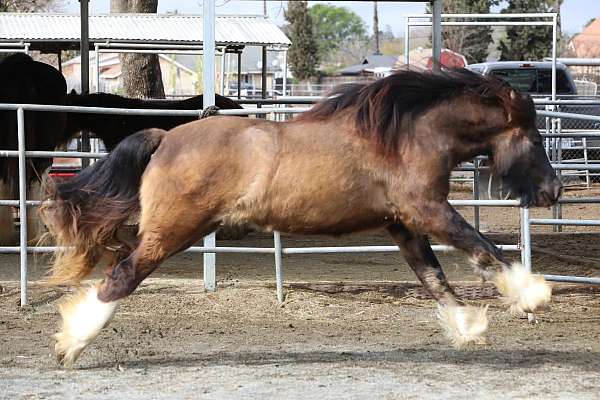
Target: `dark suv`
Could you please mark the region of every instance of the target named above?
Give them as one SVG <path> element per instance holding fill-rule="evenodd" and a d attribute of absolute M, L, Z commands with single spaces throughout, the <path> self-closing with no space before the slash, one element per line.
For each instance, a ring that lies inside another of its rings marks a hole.
<path fill-rule="evenodd" d="M 467 68 L 480 74 L 496 76 L 507 82 L 516 89 L 529 94 L 537 98 L 546 98 L 550 99 L 552 90 L 552 62 L 527 62 L 505 61 L 503 62 L 492 62 L 468 65 Z M 577 95 L 577 89 L 574 81 L 568 69 L 564 64 L 556 62 L 556 93 L 558 99 L 567 99 L 572 98 L 585 99 L 585 97 Z M 562 160 L 580 160 L 584 159 L 583 141 L 570 138 L 561 139 Z M 600 129 L 600 122 L 562 118 L 561 123 L 561 130 L 578 130 L 583 131 Z M 595 115 L 600 115 L 600 107 L 595 105 L 561 105 L 557 111 L 580 114 Z M 586 140 L 586 146 L 588 150 L 588 158 L 591 149 L 594 153 L 593 159 L 600 159 L 600 139 L 591 138 Z M 546 124 L 545 117 L 538 115 L 537 122 L 538 129 L 545 130 Z M 543 109 L 546 107 L 541 105 L 536 109 Z M 591 99 L 598 99 L 593 97 L 587 97 Z"/>
<path fill-rule="evenodd" d="M 493 62 L 476 64 L 472 64 L 466 67 L 475 72 L 485 75 L 490 75 L 498 77 L 507 82 L 516 89 L 522 92 L 530 94 L 534 96 L 551 96 L 552 88 L 552 62 L 525 62 L 505 61 L 503 62 Z M 557 78 L 557 95 L 562 97 L 576 95 L 577 93 L 575 83 L 565 65 L 557 62 L 556 66 Z"/>

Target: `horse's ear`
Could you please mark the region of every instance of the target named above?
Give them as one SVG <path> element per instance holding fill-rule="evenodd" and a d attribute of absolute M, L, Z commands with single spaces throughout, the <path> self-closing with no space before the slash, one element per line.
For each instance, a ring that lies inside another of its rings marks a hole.
<path fill-rule="evenodd" d="M 75 95 L 78 93 L 74 90 L 76 89 L 72 89 L 69 93 L 71 95 Z"/>

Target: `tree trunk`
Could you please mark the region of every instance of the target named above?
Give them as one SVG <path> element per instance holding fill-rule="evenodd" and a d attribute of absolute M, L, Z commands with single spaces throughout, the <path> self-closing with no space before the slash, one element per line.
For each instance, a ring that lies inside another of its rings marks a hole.
<path fill-rule="evenodd" d="M 129 97 L 148 98 L 165 98 L 160 65 L 158 55 L 152 54 L 132 54 L 123 54 L 120 56 L 121 66 L 121 77 L 125 96 Z M 158 0 L 111 0 L 110 5 L 111 9 L 111 13 L 157 13 Z"/>

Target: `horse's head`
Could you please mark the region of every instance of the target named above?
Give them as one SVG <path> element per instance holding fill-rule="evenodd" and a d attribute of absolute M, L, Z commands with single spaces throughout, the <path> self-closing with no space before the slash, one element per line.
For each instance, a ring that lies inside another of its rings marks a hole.
<path fill-rule="evenodd" d="M 492 175 L 499 180 L 502 186 L 502 192 L 507 193 L 509 198 L 520 199 L 522 206 L 549 206 L 557 202 L 562 190 L 562 186 L 553 169 L 545 152 L 541 135 L 535 125 L 535 109 L 531 97 L 512 90 L 510 90 L 505 103 L 507 122 L 506 128 L 492 138 L 491 154 L 492 162 Z"/>

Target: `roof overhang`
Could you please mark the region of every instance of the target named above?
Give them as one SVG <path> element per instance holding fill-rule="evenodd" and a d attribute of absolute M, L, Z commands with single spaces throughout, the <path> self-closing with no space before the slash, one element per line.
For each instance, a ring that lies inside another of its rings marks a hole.
<path fill-rule="evenodd" d="M 89 15 L 89 39 L 91 48 L 97 43 L 140 45 L 150 44 L 164 46 L 187 45 L 201 48 L 203 43 L 203 17 L 199 15 L 127 14 Z M 23 13 L 0 13 L 0 43 L 28 43 L 31 50 L 56 51 L 62 49 L 78 49 L 80 45 L 80 16 L 74 14 Z M 228 16 L 216 16 L 215 36 L 216 46 L 233 51 L 245 46 L 264 46 L 274 49 L 284 49 L 290 46 L 291 42 L 279 27 L 270 19 L 256 15 Z"/>

